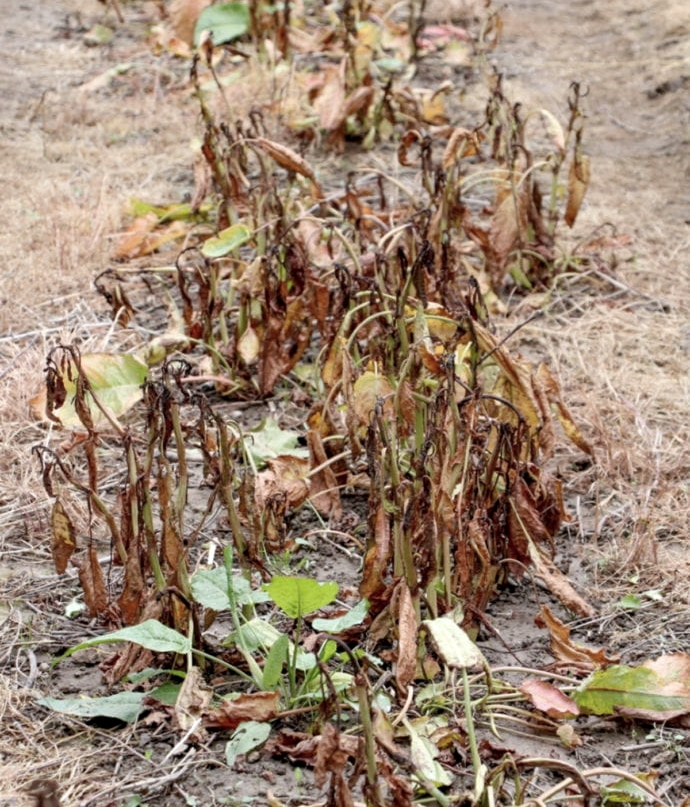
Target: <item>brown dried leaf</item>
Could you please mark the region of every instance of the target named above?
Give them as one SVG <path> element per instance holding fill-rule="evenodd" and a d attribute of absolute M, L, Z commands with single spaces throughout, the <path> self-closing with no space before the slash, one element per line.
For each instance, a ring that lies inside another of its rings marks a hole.
<path fill-rule="evenodd" d="M 214 728 L 226 730 L 234 730 L 240 723 L 251 720 L 259 722 L 271 721 L 277 717 L 279 700 L 280 696 L 278 692 L 259 692 L 250 694 L 244 694 L 233 700 L 223 700 L 218 707 L 204 711 L 203 716 L 203 725 L 207 728 Z"/>
<path fill-rule="evenodd" d="M 340 519 L 342 515 L 342 505 L 339 487 L 333 465 L 324 465 L 328 459 L 321 435 L 318 431 L 311 428 L 307 435 L 307 443 L 309 448 L 312 471 L 310 477 L 310 500 L 321 515 Z M 320 466 L 324 466 L 314 474 L 313 470 Z"/>
<path fill-rule="evenodd" d="M 76 548 L 76 536 L 74 526 L 60 499 L 56 499 L 51 512 L 51 552 L 57 574 L 64 574 L 70 559 Z"/>
<path fill-rule="evenodd" d="M 373 520 L 373 530 L 369 530 L 374 537 L 368 544 L 363 563 L 362 579 L 360 585 L 360 595 L 371 602 L 380 598 L 386 587 L 384 576 L 392 552 L 391 544 L 390 523 L 383 507 L 378 507 Z"/>
<path fill-rule="evenodd" d="M 320 92 L 313 101 L 313 107 L 319 118 L 319 124 L 322 129 L 328 132 L 336 131 L 344 122 L 346 117 L 345 106 L 345 77 L 346 61 L 344 58 L 339 65 L 332 65 L 326 68 L 323 75 L 323 81 Z"/>
<path fill-rule="evenodd" d="M 398 689 L 401 693 L 406 693 L 408 685 L 413 681 L 416 672 L 419 622 L 415 610 L 410 590 L 405 580 L 401 580 L 395 590 L 393 596 L 395 603 L 395 607 L 398 636 L 398 650 L 395 676 Z"/>
<path fill-rule="evenodd" d="M 182 732 L 187 732 L 193 727 L 194 723 L 200 720 L 207 711 L 212 699 L 212 690 L 205 685 L 202 673 L 199 667 L 193 666 L 188 670 L 178 694 L 174 709 L 178 725 Z M 203 731 L 198 727 L 193 736 L 197 742 L 203 740 Z"/>
<path fill-rule="evenodd" d="M 356 381 L 353 388 L 353 396 L 351 404 L 356 415 L 359 426 L 368 426 L 371 420 L 372 415 L 378 403 L 382 402 L 383 412 L 385 419 L 393 419 L 395 416 L 393 395 L 394 389 L 387 377 L 372 371 L 366 371 Z"/>
<path fill-rule="evenodd" d="M 86 553 L 79 566 L 78 573 L 90 618 L 94 618 L 106 611 L 108 604 L 108 599 L 105 582 L 96 551 L 93 546 L 89 546 Z"/>
<path fill-rule="evenodd" d="M 267 470 L 261 472 L 256 476 L 255 489 L 255 504 L 259 513 L 265 510 L 276 500 L 280 500 L 286 510 L 298 507 L 308 498 L 310 488 L 308 480 L 309 466 L 308 460 L 289 455 L 281 456 L 267 460 Z"/>
<path fill-rule="evenodd" d="M 284 315 L 273 312 L 269 313 L 266 328 L 264 333 L 258 371 L 259 383 L 262 395 L 268 395 L 282 375 L 292 369 L 302 356 L 309 343 L 311 332 L 311 322 L 307 314 L 305 302 L 301 297 L 290 301 Z"/>
<path fill-rule="evenodd" d="M 151 212 L 137 218 L 127 230 L 121 238 L 114 255 L 115 260 L 127 260 L 151 254 L 168 242 L 184 237 L 188 231 L 189 225 L 180 219 L 158 228 L 159 219 L 157 213 Z"/>
<path fill-rule="evenodd" d="M 593 448 L 584 437 L 576 424 L 569 410 L 562 401 L 559 387 L 557 382 L 545 364 L 540 364 L 537 370 L 535 380 L 535 386 L 539 386 L 543 391 L 549 403 L 556 407 L 557 417 L 569 439 L 579 448 L 590 456 L 594 456 Z"/>
<path fill-rule="evenodd" d="M 140 554 L 137 546 L 129 546 L 125 568 L 125 576 L 123 589 L 118 601 L 124 625 L 133 625 L 138 623 L 143 603 L 145 591 L 145 584 L 141 566 Z"/>
<path fill-rule="evenodd" d="M 532 678 L 525 681 L 519 688 L 522 693 L 526 695 L 535 708 L 553 718 L 571 718 L 580 715 L 580 710 L 576 703 L 552 684 L 544 680 Z"/>
<path fill-rule="evenodd" d="M 292 171 L 306 177 L 311 182 L 313 192 L 316 198 L 323 198 L 323 192 L 316 178 L 313 170 L 307 161 L 296 152 L 280 143 L 260 137 L 254 138 L 251 142 L 257 145 L 279 165 L 289 171 Z"/>
<path fill-rule="evenodd" d="M 569 170 L 568 187 L 568 195 L 564 220 L 569 227 L 573 227 L 590 181 L 590 164 L 589 157 L 580 153 L 579 148 L 575 153 Z"/>
<path fill-rule="evenodd" d="M 547 605 L 540 605 L 540 614 L 535 621 L 538 626 L 549 629 L 551 650 L 556 659 L 567 662 L 576 662 L 581 669 L 593 670 L 611 664 L 615 664 L 618 660 L 617 656 L 609 657 L 603 649 L 595 650 L 573 642 L 570 638 L 570 628 L 563 624 L 551 611 Z"/>
<path fill-rule="evenodd" d="M 555 565 L 552 560 L 544 555 L 530 538 L 529 543 L 531 559 L 537 574 L 543 581 L 552 593 L 569 609 L 580 616 L 591 617 L 595 615 L 596 611 L 586 600 L 577 593 L 568 579 Z"/>

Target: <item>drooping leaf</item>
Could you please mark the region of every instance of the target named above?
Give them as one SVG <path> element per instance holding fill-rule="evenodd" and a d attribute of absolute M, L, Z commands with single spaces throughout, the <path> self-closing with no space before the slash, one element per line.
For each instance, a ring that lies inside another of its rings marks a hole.
<path fill-rule="evenodd" d="M 576 662 L 580 669 L 590 670 L 617 662 L 620 657 L 607 655 L 604 649 L 593 649 L 574 642 L 570 638 L 570 628 L 564 624 L 555 616 L 547 605 L 543 604 L 540 608 L 540 614 L 535 620 L 537 625 L 547 627 L 550 634 L 550 645 L 554 657 L 560 661 L 571 662 Z"/>
<path fill-rule="evenodd" d="M 263 745 L 270 735 L 271 729 L 270 723 L 253 721 L 247 721 L 240 724 L 235 730 L 232 736 L 226 745 L 225 752 L 226 764 L 231 768 L 239 756 L 247 754 Z"/>
<path fill-rule="evenodd" d="M 574 156 L 569 170 L 568 185 L 568 195 L 565 215 L 564 220 L 569 227 L 572 227 L 576 219 L 589 184 L 590 180 L 590 164 L 589 157 L 582 154 L 578 148 Z"/>
<path fill-rule="evenodd" d="M 290 646 L 290 642 L 287 634 L 282 634 L 275 642 L 271 648 L 264 663 L 263 674 L 263 688 L 267 690 L 273 689 L 277 686 L 281 676 L 284 664 L 286 663 Z"/>
<path fill-rule="evenodd" d="M 211 31 L 214 45 L 218 45 L 232 41 L 246 34 L 250 28 L 250 18 L 248 5 L 240 2 L 229 2 L 210 6 L 204 9 L 199 16 L 194 29 L 194 46 L 198 45 L 203 31 Z"/>
<path fill-rule="evenodd" d="M 80 356 L 80 364 L 91 388 L 101 404 L 117 419 L 138 403 L 142 396 L 142 386 L 146 378 L 148 370 L 147 365 L 134 355 L 127 354 L 88 353 Z M 76 394 L 76 369 L 70 360 L 70 369 L 59 372 L 67 395 L 64 403 L 53 413 L 64 427 L 82 427 L 82 422 L 77 414 L 74 403 Z M 105 416 L 87 392 L 85 397 L 95 429 L 108 422 Z"/>
<path fill-rule="evenodd" d="M 149 619 L 138 625 L 125 628 L 87 640 L 69 649 L 59 659 L 65 658 L 83 649 L 103 644 L 119 642 L 132 642 L 154 652 L 171 652 L 183 654 L 189 653 L 192 648 L 191 640 L 155 619 Z"/>
<path fill-rule="evenodd" d="M 291 618 L 296 619 L 318 610 L 333 602 L 338 592 L 338 584 L 334 582 L 320 583 L 310 578 L 291 576 L 276 576 L 264 587 L 273 602 Z"/>
<path fill-rule="evenodd" d="M 51 514 L 51 549 L 53 560 L 57 574 L 64 574 L 70 559 L 76 548 L 76 536 L 73 524 L 59 497 L 54 503 Z"/>

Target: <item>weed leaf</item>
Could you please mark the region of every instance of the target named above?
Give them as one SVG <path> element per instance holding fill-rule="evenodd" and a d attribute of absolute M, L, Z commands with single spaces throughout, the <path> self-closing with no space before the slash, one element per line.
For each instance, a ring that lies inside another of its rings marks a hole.
<path fill-rule="evenodd" d="M 321 608 L 333 602 L 338 593 L 338 584 L 334 582 L 326 583 L 319 583 L 313 579 L 293 576 L 276 576 L 264 587 L 270 598 L 285 614 L 294 619 L 300 618 Z"/>
<path fill-rule="evenodd" d="M 232 41 L 242 36 L 248 32 L 250 27 L 250 19 L 248 6 L 238 1 L 210 6 L 202 11 L 197 21 L 194 32 L 194 45 L 198 46 L 202 32 L 206 30 L 211 32 L 214 44 L 218 45 Z"/>
<path fill-rule="evenodd" d="M 185 654 L 191 652 L 192 644 L 190 639 L 154 619 L 149 619 L 138 625 L 132 626 L 90 639 L 70 648 L 58 660 L 65 658 L 83 649 L 103 644 L 118 642 L 132 642 L 154 652 L 171 652 Z"/>
<path fill-rule="evenodd" d="M 271 731 L 271 727 L 270 723 L 262 723 L 255 721 L 247 721 L 240 724 L 235 730 L 231 738 L 227 743 L 225 749 L 225 755 L 227 766 L 232 767 L 239 756 L 244 755 L 258 748 L 265 743 L 269 736 Z"/>

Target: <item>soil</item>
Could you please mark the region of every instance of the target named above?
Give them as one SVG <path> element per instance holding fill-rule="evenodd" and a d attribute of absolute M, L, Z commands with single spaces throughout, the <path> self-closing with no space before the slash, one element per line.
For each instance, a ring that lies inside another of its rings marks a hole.
<path fill-rule="evenodd" d="M 152 54 L 145 37 L 158 12 L 154 3 L 121 3 L 127 22 L 119 23 L 111 8 L 90 0 L 56 0 L 50 3 L 12 3 L 3 11 L 0 134 L 0 170 L 6 182 L 0 206 L 0 376 L 3 380 L 0 509 L 0 616 L 0 706 L 5 737 L 0 738 L 0 804 L 56 806 L 25 795 L 29 779 L 58 780 L 62 805 L 313 804 L 324 799 L 306 770 L 258 754 L 229 772 L 224 763 L 224 737 L 197 748 L 175 749 L 180 736 L 156 723 L 115 730 L 47 713 L 32 703 L 37 695 L 105 694 L 96 655 L 84 654 L 52 670 L 49 659 L 100 627 L 63 616 L 79 588 L 75 575 L 56 578 L 50 557 L 48 509 L 37 470 L 28 459 L 28 447 L 50 437 L 27 417 L 29 397 L 40 387 L 45 352 L 59 339 L 106 346 L 114 336 L 104 301 L 92 290 L 92 279 L 111 264 L 113 243 L 127 222 L 127 202 L 132 196 L 163 204 L 187 200 L 193 186 L 191 141 L 198 133 L 197 108 L 189 92 L 187 61 Z M 515 0 L 501 12 L 504 36 L 489 57 L 503 76 L 505 93 L 528 109 L 543 108 L 565 115 L 569 83 L 579 81 L 588 94 L 585 144 L 592 161 L 592 182 L 569 245 L 606 235 L 595 294 L 574 290 L 571 305 L 520 331 L 520 350 L 548 361 L 560 379 L 567 400 L 597 445 L 597 468 L 578 466 L 575 456 L 564 453 L 557 460 L 572 518 L 561 536 L 556 562 L 597 607 L 596 617 L 571 622 L 575 639 L 620 655 L 625 663 L 690 650 L 690 539 L 686 521 L 690 508 L 689 407 L 690 321 L 690 17 L 685 0 L 549 2 L 545 0 Z M 584 769 L 604 764 L 631 771 L 659 771 L 655 787 L 666 805 L 678 805 L 690 789 L 690 736 L 683 728 L 589 719 L 577 726 L 586 743 L 574 752 L 545 737 L 503 735 L 502 744 L 522 754 L 562 758 Z M 547 591 L 516 581 L 488 609 L 489 626 L 478 642 L 492 665 L 544 667 L 552 663 L 547 633 L 534 625 L 539 602 L 551 602 Z M 303 548 L 297 558 L 319 578 L 354 584 L 360 558 L 342 546 L 322 544 L 318 556 Z M 638 612 L 622 611 L 614 605 L 624 594 L 657 591 Z M 434 56 L 421 68 L 439 79 L 457 78 L 456 71 Z M 93 44 L 93 26 L 105 23 L 115 32 L 110 44 Z M 465 109 L 481 109 L 481 88 L 468 86 Z M 290 526 L 296 536 L 309 526 L 298 519 Z M 121 348 L 142 335 L 119 336 Z M 512 312 L 518 320 L 528 307 L 525 301 Z M 508 333 L 515 319 L 497 325 Z"/>

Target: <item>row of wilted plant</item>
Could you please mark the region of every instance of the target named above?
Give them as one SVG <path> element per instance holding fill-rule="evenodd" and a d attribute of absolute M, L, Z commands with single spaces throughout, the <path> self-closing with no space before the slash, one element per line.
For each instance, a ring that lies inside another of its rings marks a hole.
<path fill-rule="evenodd" d="M 186 245 L 171 268 L 110 270 L 97 281 L 120 324 L 137 324 L 155 299 L 169 314 L 169 327 L 142 350 L 149 364 L 137 418 L 122 426 L 75 347 L 60 347 L 49 356 L 48 411 L 56 418 L 70 396 L 81 435 L 56 451 L 40 448 L 46 488 L 53 498 L 53 550 L 58 572 L 75 560 L 90 615 L 112 626 L 161 623 L 189 640 L 177 650 L 197 662 L 221 664 L 265 694 L 285 674 L 293 707 L 300 692 L 328 704 L 324 717 L 340 710 L 332 696 L 349 686 L 364 724 L 370 720 L 373 698 L 360 645 L 393 659 L 393 680 L 402 698 L 429 658 L 421 623 L 450 613 L 469 630 L 477 627 L 487 604 L 507 578 L 533 565 L 571 609 L 587 614 L 588 608 L 549 561 L 554 538 L 565 516 L 559 482 L 545 468 L 555 446 L 557 421 L 581 450 L 590 451 L 569 415 L 551 373 L 514 355 L 492 332 L 489 316 L 509 276 L 518 285 L 548 284 L 558 267 L 555 234 L 561 208 L 572 224 L 586 186 L 587 166 L 581 151 L 580 88 L 571 87 L 569 122 L 562 128 L 550 113 L 538 112 L 550 143 L 540 158 L 527 141 L 536 120 L 505 100 L 497 78 L 478 126 L 430 125 L 391 78 L 381 85 L 356 46 L 366 8 L 346 20 L 344 75 L 362 84 L 348 87 L 336 129 L 343 136 L 353 122 L 374 141 L 384 131 L 398 143 L 390 171 L 363 169 L 337 181 L 319 175 L 318 152 L 308 158 L 269 134 L 261 113 L 234 121 L 217 114 L 199 72 L 205 66 L 220 94 L 222 85 L 211 47 L 191 70 L 203 120 L 203 164 L 192 207 L 172 214 L 190 219 Z M 355 489 L 366 498 L 366 531 L 359 591 L 364 610 L 341 631 L 333 625 L 313 660 L 301 647 L 304 608 L 283 607 L 277 589 L 273 600 L 294 622 L 290 636 L 261 633 L 256 584 L 271 579 L 272 553 L 285 551 L 289 516 L 306 505 L 335 527 L 343 513 L 342 492 Z M 284 391 L 286 377 L 305 403 L 305 458 L 287 452 L 258 469 L 252 454 L 252 436 L 222 413 L 224 400 L 262 398 Z M 219 538 L 226 544 L 227 602 L 234 625 L 225 650 L 210 648 L 203 637 L 216 609 L 191 575 L 201 548 Z M 385 803 L 378 789 L 374 732 L 369 725 L 363 762 L 368 803 Z M 133 649 L 118 656 L 110 680 L 150 663 L 150 656 Z M 385 776 L 395 804 L 410 804 L 411 792 L 386 760 Z M 105 574 L 97 546 L 104 536 L 111 543 Z M 343 789 L 337 804 L 347 804 L 341 771 L 331 770 L 333 786 Z M 444 804 L 434 781 L 416 778 Z M 475 738 L 469 738 L 473 762 L 479 766 Z M 112 470 L 114 451 L 121 455 L 120 472 Z M 275 698 L 263 721 L 277 716 Z M 567 160 L 570 179 L 560 180 Z"/>

